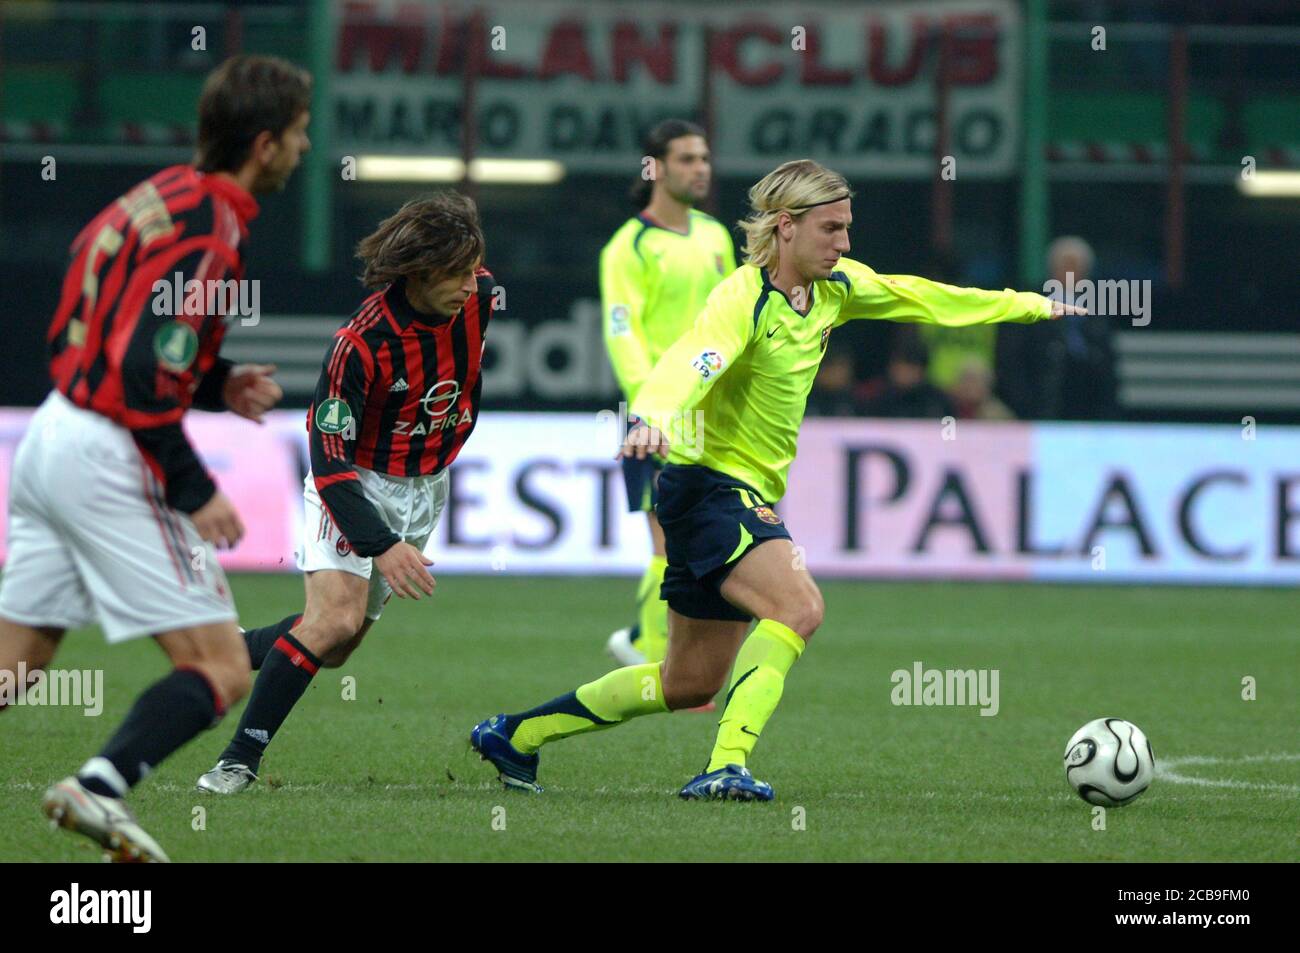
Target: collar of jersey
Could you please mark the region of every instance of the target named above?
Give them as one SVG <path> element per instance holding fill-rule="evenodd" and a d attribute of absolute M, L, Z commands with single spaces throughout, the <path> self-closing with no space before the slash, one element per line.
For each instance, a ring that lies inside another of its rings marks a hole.
<path fill-rule="evenodd" d="M 689 237 L 693 228 L 693 218 L 688 210 L 688 220 L 687 231 L 684 233 L 668 227 L 657 220 L 644 211 L 635 216 L 644 226 L 649 227 L 657 228 L 678 236 L 679 237 Z"/>
<path fill-rule="evenodd" d="M 778 288 L 772 283 L 766 267 L 761 267 L 760 271 L 763 284 L 759 300 L 765 305 L 769 291 L 775 291 L 782 295 L 790 308 L 798 317 L 805 318 L 811 313 L 815 300 L 815 281 L 809 287 L 809 296 L 807 312 L 801 314 L 794 306 L 785 292 Z"/>
<path fill-rule="evenodd" d="M 431 320 L 431 316 L 419 312 L 411 306 L 405 293 L 405 278 L 400 278 L 389 286 L 384 298 L 398 331 L 404 331 L 408 329 L 432 331 L 452 324 L 460 312 L 450 318 Z"/>
<path fill-rule="evenodd" d="M 260 206 L 254 197 L 233 180 L 220 175 L 203 173 L 198 173 L 206 191 L 220 195 L 231 205 L 242 222 L 246 223 L 256 218 L 260 211 Z"/>

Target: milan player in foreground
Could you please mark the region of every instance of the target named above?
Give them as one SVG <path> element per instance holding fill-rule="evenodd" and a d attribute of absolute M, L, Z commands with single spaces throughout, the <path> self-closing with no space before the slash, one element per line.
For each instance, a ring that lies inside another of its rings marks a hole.
<path fill-rule="evenodd" d="M 304 613 L 244 634 L 252 666 L 260 671 L 241 722 L 215 767 L 198 779 L 198 789 L 215 794 L 236 794 L 255 782 L 263 753 L 320 667 L 340 667 L 359 645 L 392 593 L 415 600 L 434 591 L 426 548 L 447 499 L 448 468 L 475 427 L 481 390 L 480 362 L 491 311 L 494 281 L 482 265 L 484 240 L 473 201 L 452 191 L 408 203 L 359 244 L 365 286 L 377 289 L 333 337 L 307 418 L 312 468 L 304 483 L 304 534 L 297 565 L 305 574 L 306 603 Z"/>
<path fill-rule="evenodd" d="M 195 165 L 170 167 L 132 189 L 99 214 L 76 238 L 60 302 L 48 334 L 54 390 L 38 409 L 15 455 L 10 498 L 10 556 L 0 589 L 0 669 L 31 673 L 50 664 L 66 630 L 99 621 L 110 644 L 151 635 L 171 660 L 175 670 L 145 691 L 99 754 L 44 793 L 43 811 L 54 823 L 95 840 L 116 860 L 166 861 L 166 855 L 129 812 L 123 798 L 151 769 L 213 723 L 248 691 L 249 666 L 229 588 L 211 548 L 234 546 L 244 533 L 239 515 L 206 471 L 180 426 L 186 409 L 224 410 L 257 421 L 282 397 L 269 365 L 233 365 L 217 356 L 229 314 L 210 305 L 244 279 L 239 249 L 259 208 L 252 195 L 280 190 L 306 150 L 311 77 L 284 60 L 243 55 L 229 60 L 207 78 L 199 103 L 198 157 Z M 180 281 L 185 292 L 182 314 L 158 314 L 156 295 L 173 295 Z"/>
<path fill-rule="evenodd" d="M 773 788 L 751 776 L 746 762 L 782 695 L 786 676 L 822 622 L 824 603 L 773 506 L 783 495 L 809 391 L 833 329 L 850 319 L 877 319 L 959 326 L 1009 321 L 1029 323 L 1078 311 L 1034 293 L 964 289 L 909 276 L 886 276 L 848 258 L 852 193 L 842 176 L 806 159 L 779 166 L 751 189 L 745 264 L 717 286 L 691 328 L 665 352 L 637 393 L 632 409 L 641 420 L 628 434 L 620 456 L 666 455 L 656 511 L 664 532 L 668 564 L 661 592 L 669 604 L 669 644 L 665 662 L 626 666 L 528 711 L 493 716 L 473 727 L 470 745 L 494 765 L 505 785 L 537 792 L 538 748 L 551 741 L 616 725 L 638 716 L 696 706 L 712 698 L 732 671 L 715 745 L 704 770 L 679 791 L 683 799 L 772 800 Z"/>

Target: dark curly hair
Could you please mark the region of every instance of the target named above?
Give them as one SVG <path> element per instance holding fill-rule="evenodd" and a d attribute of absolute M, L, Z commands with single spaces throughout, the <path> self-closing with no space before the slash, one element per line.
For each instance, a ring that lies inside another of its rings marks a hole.
<path fill-rule="evenodd" d="M 445 277 L 463 273 L 482 261 L 485 251 L 485 243 L 476 206 L 472 200 L 457 192 L 448 190 L 408 201 L 393 215 L 381 222 L 374 232 L 359 242 L 355 255 L 365 264 L 361 280 L 366 287 L 377 288 L 407 276 L 432 274 Z"/>

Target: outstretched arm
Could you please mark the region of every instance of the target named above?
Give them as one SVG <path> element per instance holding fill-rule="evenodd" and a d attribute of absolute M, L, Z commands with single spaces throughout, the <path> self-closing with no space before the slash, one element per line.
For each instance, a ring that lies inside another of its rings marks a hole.
<path fill-rule="evenodd" d="M 837 323 L 855 319 L 876 319 L 956 327 L 1005 322 L 1029 323 L 1087 312 L 1076 306 L 1053 300 L 1034 292 L 1023 292 L 1006 289 L 999 291 L 959 287 L 915 276 L 878 274 L 866 265 L 844 258 L 840 263 L 840 270 L 847 276 L 849 288 Z"/>

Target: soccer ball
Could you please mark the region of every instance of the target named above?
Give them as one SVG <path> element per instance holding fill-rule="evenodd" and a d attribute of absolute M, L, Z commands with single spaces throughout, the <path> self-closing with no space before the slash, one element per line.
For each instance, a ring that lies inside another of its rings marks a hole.
<path fill-rule="evenodd" d="M 1084 725 L 1069 740 L 1064 757 L 1064 763 L 1067 780 L 1084 800 L 1090 804 L 1112 807 L 1122 806 L 1136 799 L 1150 785 L 1155 769 L 1155 761 L 1151 746 L 1145 735 L 1136 725 L 1118 718 L 1099 718 Z"/>

